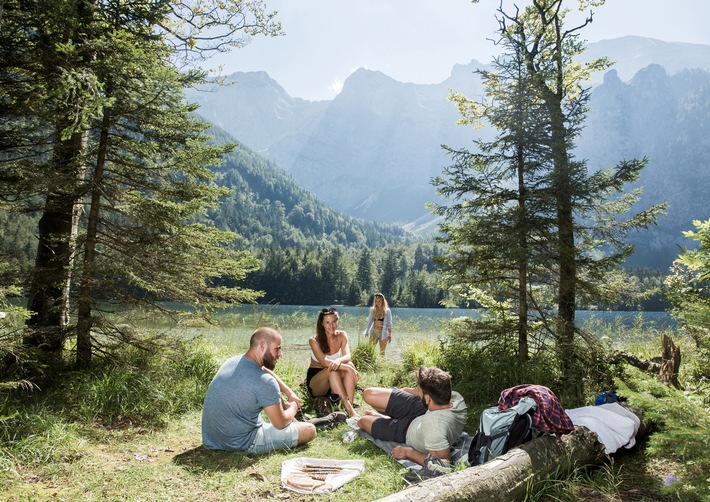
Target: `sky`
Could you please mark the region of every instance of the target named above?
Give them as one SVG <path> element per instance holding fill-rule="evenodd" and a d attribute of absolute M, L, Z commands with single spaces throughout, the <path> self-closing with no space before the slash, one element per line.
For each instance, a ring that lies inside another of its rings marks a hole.
<path fill-rule="evenodd" d="M 238 72 L 265 71 L 285 89 L 290 96 L 311 100 L 331 100 L 339 92 L 346 78 L 358 68 L 377 70 L 398 81 L 418 83 L 439 83 L 447 78 L 455 64 L 467 64 L 474 59 L 481 63 L 489 63 L 496 52 L 493 41 L 498 26 L 494 16 L 500 0 L 481 0 L 476 4 L 463 0 L 264 0 L 269 11 L 278 11 L 277 19 L 281 22 L 285 35 L 278 37 L 255 37 L 249 45 L 212 59 L 211 65 L 221 65 L 223 75 Z M 582 30 L 581 36 L 589 42 L 634 35 L 667 41 L 710 45 L 710 0 L 606 0 L 605 5 L 594 9 L 593 23 Z M 509 0 L 503 0 L 507 7 L 514 3 Z M 527 5 L 526 0 L 518 0 L 519 5 Z M 571 7 L 577 4 L 570 0 L 567 4 Z"/>

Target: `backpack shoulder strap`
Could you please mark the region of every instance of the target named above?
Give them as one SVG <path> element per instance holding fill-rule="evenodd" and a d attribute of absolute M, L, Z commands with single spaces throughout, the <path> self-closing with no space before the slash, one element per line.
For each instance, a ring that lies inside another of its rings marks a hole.
<path fill-rule="evenodd" d="M 525 396 L 520 399 L 516 405 L 510 409 L 513 409 L 520 415 L 527 413 L 531 410 L 536 410 L 537 406 L 536 402 L 532 398 Z"/>

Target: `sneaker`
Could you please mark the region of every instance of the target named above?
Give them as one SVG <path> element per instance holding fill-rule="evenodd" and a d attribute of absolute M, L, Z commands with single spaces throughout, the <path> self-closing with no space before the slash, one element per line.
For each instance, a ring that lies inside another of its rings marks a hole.
<path fill-rule="evenodd" d="M 308 422 L 316 426 L 316 428 L 332 428 L 337 424 L 346 422 L 347 418 L 347 414 L 343 412 L 337 411 L 321 417 L 308 420 Z"/>
<path fill-rule="evenodd" d="M 326 396 L 320 396 L 313 399 L 313 406 L 315 410 L 317 418 L 323 417 L 333 412 L 333 408 L 331 404 L 330 399 Z"/>
<path fill-rule="evenodd" d="M 421 469 L 410 469 L 404 477 L 405 482 L 410 485 L 415 484 L 428 479 L 451 473 L 452 469 L 449 461 L 441 459 L 437 457 L 428 457 Z"/>
<path fill-rule="evenodd" d="M 336 394 L 330 394 L 329 397 L 331 405 L 334 411 L 338 411 L 340 408 L 342 403 L 341 396 Z"/>
<path fill-rule="evenodd" d="M 452 469 L 449 461 L 444 459 L 439 458 L 434 456 L 429 457 L 425 462 L 424 468 L 429 472 L 432 473 L 434 477 L 445 474 L 451 473 Z"/>
<path fill-rule="evenodd" d="M 308 421 L 312 418 L 309 414 L 304 413 L 302 408 L 299 408 L 296 413 L 294 419 L 297 421 L 304 422 Z"/>

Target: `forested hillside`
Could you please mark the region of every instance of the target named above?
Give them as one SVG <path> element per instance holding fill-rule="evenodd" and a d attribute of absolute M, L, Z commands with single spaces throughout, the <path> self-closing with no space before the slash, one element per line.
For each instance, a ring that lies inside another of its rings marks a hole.
<path fill-rule="evenodd" d="M 239 235 L 235 245 L 240 248 L 290 247 L 298 248 L 333 247 L 339 245 L 377 247 L 392 243 L 404 242 L 408 233 L 398 227 L 346 216 L 320 202 L 315 196 L 299 186 L 279 168 L 244 146 L 238 146 L 235 150 L 225 156 L 223 164 L 215 169 L 217 173 L 216 183 L 234 190 L 232 194 L 223 199 L 223 204 L 209 213 L 218 228 L 235 232 Z M 216 130 L 212 132 L 219 142 L 235 141 L 222 131 Z"/>
<path fill-rule="evenodd" d="M 315 196 L 302 188 L 273 164 L 243 145 L 224 156 L 224 162 L 213 170 L 217 173 L 216 183 L 234 190 L 224 199 L 221 205 L 208 212 L 208 219 L 221 229 L 235 232 L 238 236 L 232 245 L 235 249 L 279 248 L 331 248 L 339 246 L 376 247 L 405 242 L 413 237 L 400 227 L 346 216 L 318 201 Z M 37 215 L 10 213 L 0 211 L 0 255 L 10 266 L 5 274 L 17 279 L 23 277 L 33 264 L 36 251 Z M 217 143 L 235 142 L 228 134 L 216 128 L 211 131 Z"/>

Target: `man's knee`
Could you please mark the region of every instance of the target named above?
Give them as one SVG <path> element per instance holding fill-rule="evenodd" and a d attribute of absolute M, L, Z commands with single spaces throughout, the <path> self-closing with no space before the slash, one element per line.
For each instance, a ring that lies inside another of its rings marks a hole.
<path fill-rule="evenodd" d="M 365 388 L 363 391 L 363 399 L 366 403 L 370 404 L 371 401 L 376 394 L 378 389 L 374 388 Z"/>
<path fill-rule="evenodd" d="M 366 416 L 361 416 L 357 423 L 357 426 L 364 431 L 369 434 L 371 434 L 372 424 L 377 417 L 372 416 L 368 415 Z"/>
<path fill-rule="evenodd" d="M 298 425 L 298 439 L 299 445 L 303 445 L 315 439 L 317 432 L 316 428 L 313 424 L 300 422 Z"/>
<path fill-rule="evenodd" d="M 373 388 L 367 388 L 363 390 L 363 399 L 366 403 L 376 407 L 384 409 L 392 393 L 392 389 L 375 387 Z"/>

